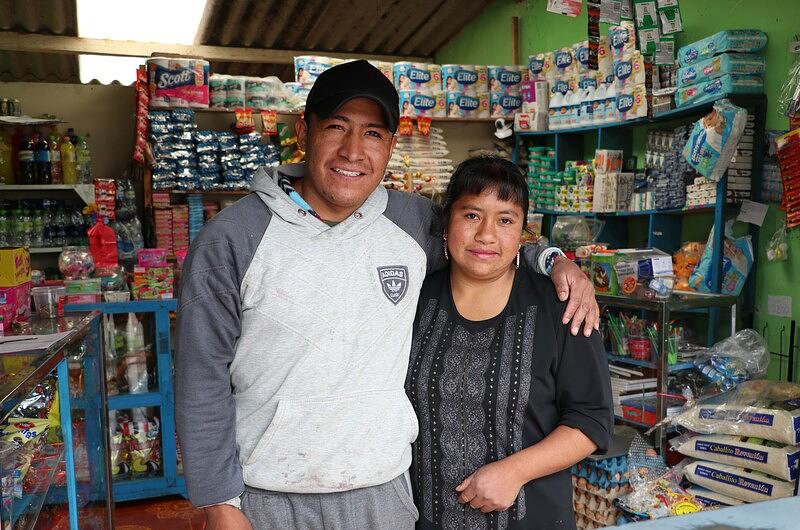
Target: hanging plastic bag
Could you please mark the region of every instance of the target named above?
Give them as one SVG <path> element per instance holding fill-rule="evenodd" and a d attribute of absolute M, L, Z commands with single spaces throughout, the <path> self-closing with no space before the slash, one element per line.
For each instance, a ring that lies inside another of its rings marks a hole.
<path fill-rule="evenodd" d="M 753 262 L 753 250 L 750 236 L 734 237 L 732 230 L 734 220 L 729 220 L 725 225 L 724 243 L 721 290 L 721 294 L 739 296 Z M 714 241 L 714 226 L 712 228 L 700 262 L 691 275 L 689 281 L 689 286 L 698 292 L 711 293 L 712 289 L 711 277 Z"/>
<path fill-rule="evenodd" d="M 88 230 L 89 248 L 95 263 L 95 270 L 98 275 L 102 276 L 104 271 L 113 270 L 117 267 L 118 263 L 117 242 L 115 232 L 107 223 L 107 219 L 98 215 L 96 224 Z"/>
<path fill-rule="evenodd" d="M 769 351 L 765 340 L 759 333 L 752 329 L 742 329 L 734 335 L 714 344 L 711 348 L 700 350 L 695 358 L 694 363 L 697 368 L 710 383 L 703 390 L 702 395 L 712 395 L 724 391 L 728 391 L 744 381 L 761 378 L 765 375 L 769 362 Z"/>
<path fill-rule="evenodd" d="M 769 261 L 786 261 L 788 258 L 788 242 L 786 226 L 782 221 L 779 227 L 771 237 L 767 247 L 767 257 Z"/>
<path fill-rule="evenodd" d="M 781 117 L 788 117 L 791 119 L 800 119 L 800 44 L 792 55 L 794 61 L 783 84 L 779 95 L 777 107 L 778 112 Z"/>
<path fill-rule="evenodd" d="M 715 103 L 712 112 L 695 123 L 692 131 L 683 151 L 683 156 L 696 171 L 711 180 L 718 181 L 726 171 L 731 161 L 743 132 L 747 118 L 747 111 L 731 103 L 726 98 Z"/>

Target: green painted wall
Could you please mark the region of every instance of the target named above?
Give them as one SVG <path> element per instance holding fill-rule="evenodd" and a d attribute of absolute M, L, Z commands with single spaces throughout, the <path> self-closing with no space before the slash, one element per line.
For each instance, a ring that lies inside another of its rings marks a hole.
<path fill-rule="evenodd" d="M 546 0 L 496 0 L 473 22 L 436 55 L 436 62 L 443 63 L 508 64 L 512 59 L 511 16 L 520 17 L 520 63 L 526 63 L 528 54 L 555 49 L 586 39 L 587 22 L 585 13 L 576 19 L 546 12 Z M 762 28 L 769 36 L 769 45 L 763 53 L 767 61 L 765 91 L 772 105 L 768 113 L 767 126 L 772 129 L 785 129 L 788 125 L 785 118 L 779 115 L 774 106 L 791 62 L 788 46 L 800 29 L 797 15 L 800 4 L 799 0 L 680 0 L 684 31 L 677 36 L 677 47 L 692 42 L 724 29 Z M 757 255 L 755 328 L 761 333 L 765 328 L 771 351 L 780 351 L 780 332 L 783 327 L 783 351 L 788 347 L 789 319 L 767 316 L 767 300 L 769 295 L 792 295 L 792 315 L 800 321 L 800 229 L 790 234 L 790 260 L 782 263 L 769 263 L 766 258 L 766 244 L 781 219 L 781 212 L 773 204 L 761 231 L 761 239 Z M 709 218 L 703 223 L 684 223 L 684 238 L 705 239 L 711 216 L 702 216 Z M 770 376 L 777 379 L 780 369 L 785 379 L 786 369 L 773 358 L 770 368 Z M 601 34 L 607 33 L 607 25 L 601 25 Z M 800 378 L 799 369 L 794 380 Z"/>

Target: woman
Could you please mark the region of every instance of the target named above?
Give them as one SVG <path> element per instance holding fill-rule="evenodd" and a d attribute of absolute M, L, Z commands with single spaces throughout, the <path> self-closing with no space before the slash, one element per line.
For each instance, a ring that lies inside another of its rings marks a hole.
<path fill-rule="evenodd" d="M 461 163 L 450 180 L 444 209 L 445 253 L 451 267 L 427 277 L 420 296 L 406 388 L 418 416 L 420 429 L 414 448 L 411 475 L 414 496 L 420 511 L 419 528 L 472 528 L 523 529 L 575 528 L 569 467 L 594 452 L 605 452 L 610 439 L 613 419 L 608 368 L 599 335 L 573 337 L 560 319 L 565 305 L 558 300 L 551 282 L 519 262 L 519 247 L 528 208 L 528 191 L 525 178 L 514 164 L 497 157 L 476 157 Z"/>

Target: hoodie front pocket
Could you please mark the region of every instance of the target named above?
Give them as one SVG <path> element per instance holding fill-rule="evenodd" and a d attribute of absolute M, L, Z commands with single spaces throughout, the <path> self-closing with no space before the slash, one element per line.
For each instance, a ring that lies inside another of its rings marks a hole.
<path fill-rule="evenodd" d="M 385 483 L 405 471 L 410 463 L 410 444 L 417 437 L 417 420 L 409 410 L 408 400 L 403 389 L 367 392 L 346 396 L 313 401 L 285 399 L 280 400 L 273 420 L 243 466 L 244 481 L 249 486 L 269 490 L 303 493 L 320 493 L 343 491 Z"/>

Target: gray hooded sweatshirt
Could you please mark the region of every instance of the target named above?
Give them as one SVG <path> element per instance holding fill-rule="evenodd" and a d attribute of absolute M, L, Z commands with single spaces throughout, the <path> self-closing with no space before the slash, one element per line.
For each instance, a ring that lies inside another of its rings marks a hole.
<path fill-rule="evenodd" d="M 241 494 L 245 485 L 272 491 L 303 493 L 338 492 L 386 483 L 410 468 L 411 445 L 418 433 L 417 421 L 404 389 L 414 318 L 420 289 L 426 273 L 442 266 L 442 240 L 432 234 L 433 203 L 420 196 L 377 188 L 351 217 L 332 227 L 303 210 L 275 182 L 279 172 L 294 178 L 304 176 L 304 164 L 258 171 L 250 194 L 210 219 L 192 243 L 183 269 L 177 325 L 176 372 L 176 416 L 189 498 L 198 507 L 225 501 Z M 530 247 L 524 257 L 537 265 L 543 247 Z"/>

